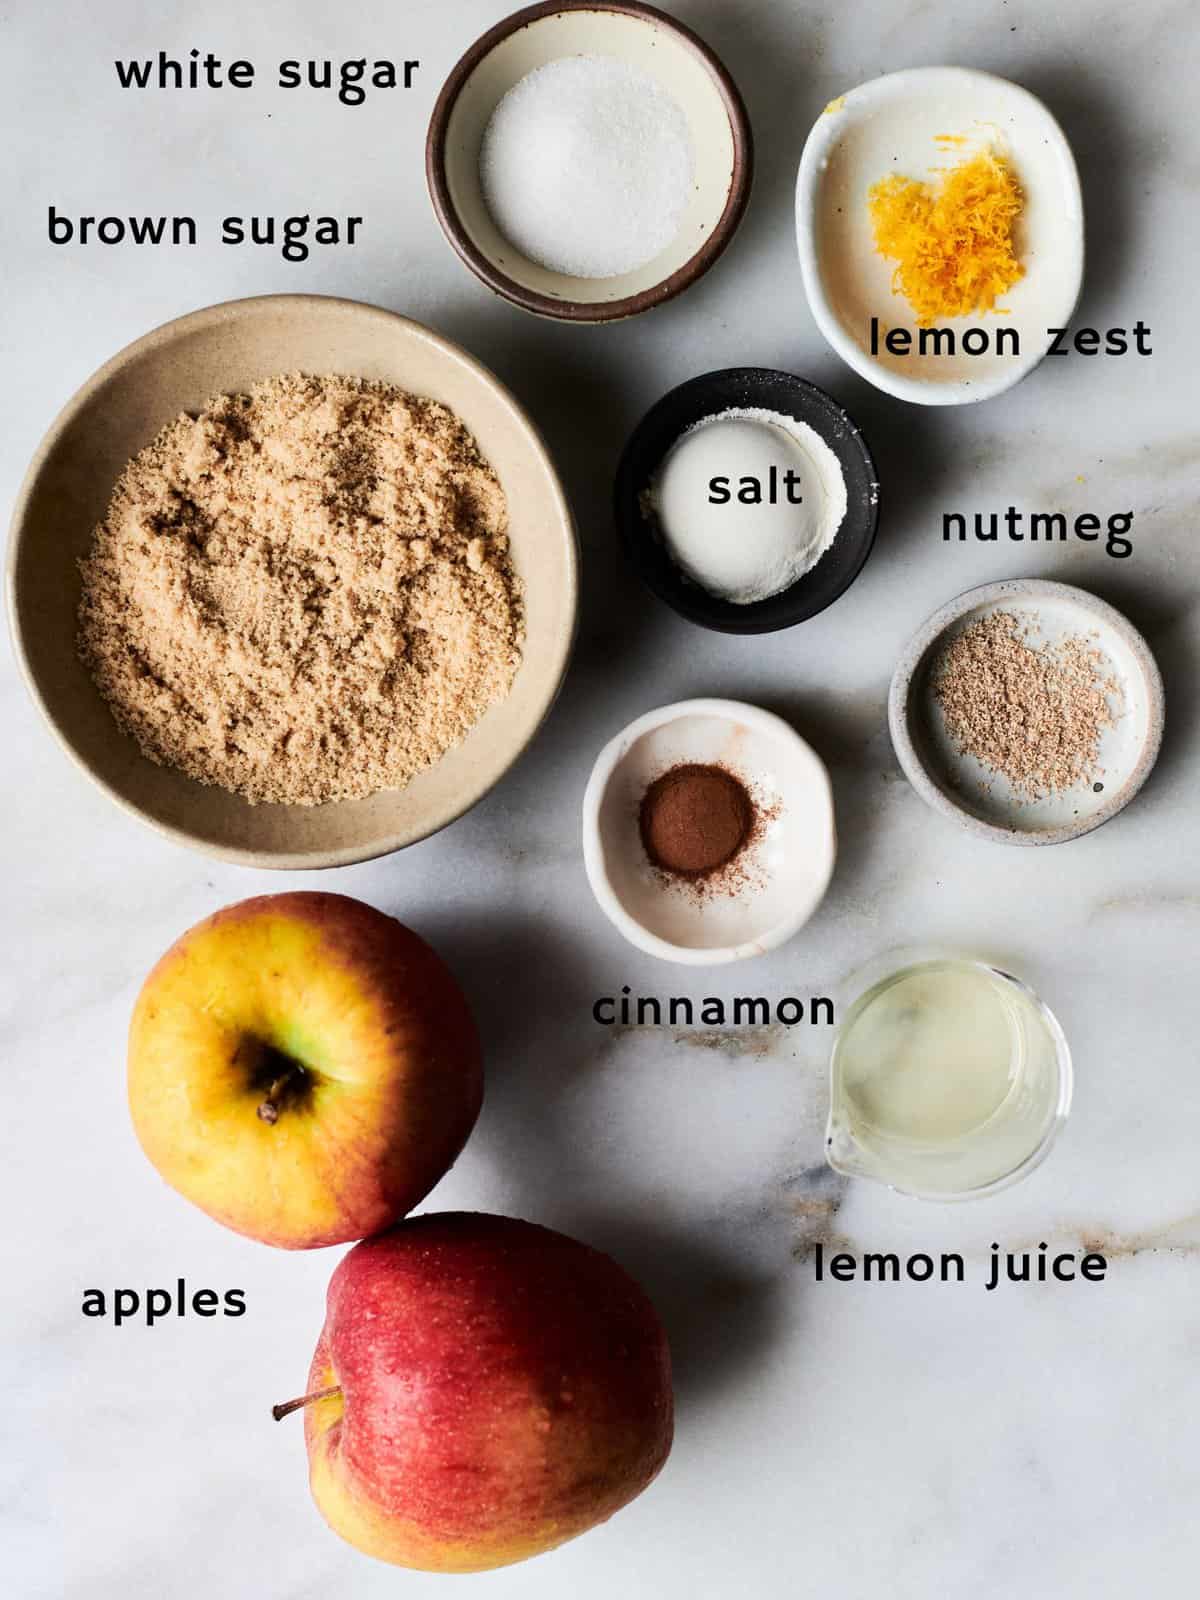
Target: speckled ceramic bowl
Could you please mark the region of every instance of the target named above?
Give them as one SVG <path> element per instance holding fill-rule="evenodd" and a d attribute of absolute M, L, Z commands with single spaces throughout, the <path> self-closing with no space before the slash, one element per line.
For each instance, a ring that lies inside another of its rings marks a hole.
<path fill-rule="evenodd" d="M 1160 672 L 1143 637 L 1119 611 L 1081 588 L 1043 580 L 1023 579 L 993 583 L 965 592 L 935 612 L 907 645 L 894 672 L 889 699 L 889 722 L 894 749 L 905 774 L 926 803 L 982 838 L 1013 845 L 1049 845 L 1076 838 L 1104 824 L 1127 806 L 1144 784 L 1157 758 L 1164 724 L 1164 696 Z M 1020 797 L 1008 782 L 958 750 L 949 736 L 931 685 L 938 656 L 964 628 L 996 611 L 1014 612 L 1034 627 L 1033 643 L 1056 643 L 1069 636 L 1085 636 L 1102 657 L 1107 673 L 1119 683 L 1121 704 L 1115 725 L 1104 733 L 1100 747 L 1101 776 L 1093 784 L 1032 801 Z"/>

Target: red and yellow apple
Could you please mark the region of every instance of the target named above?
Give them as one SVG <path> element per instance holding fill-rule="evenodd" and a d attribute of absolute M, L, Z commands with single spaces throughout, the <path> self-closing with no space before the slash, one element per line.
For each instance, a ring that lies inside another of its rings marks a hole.
<path fill-rule="evenodd" d="M 447 967 L 426 943 L 398 921 L 358 901 L 328 893 L 298 892 L 249 899 L 218 912 L 183 935 L 150 972 L 133 1011 L 128 1052 L 129 1105 L 139 1142 L 164 1179 L 211 1216 L 238 1232 L 279 1247 L 299 1249 L 352 1241 L 386 1228 L 413 1208 L 443 1176 L 465 1143 L 482 1105 L 482 1065 L 478 1035 L 465 998 Z"/>
<path fill-rule="evenodd" d="M 339 1264 L 329 1285 L 326 1320 L 309 1373 L 309 1395 L 275 1408 L 277 1418 L 304 1405 L 311 1488 L 317 1506 L 334 1531 L 371 1556 L 411 1569 L 470 1573 L 503 1566 L 549 1550 L 604 1521 L 647 1487 L 668 1457 L 674 1428 L 670 1360 L 665 1332 L 646 1294 L 614 1260 L 566 1236 L 526 1222 L 478 1213 L 421 1215 L 354 1247 Z"/>

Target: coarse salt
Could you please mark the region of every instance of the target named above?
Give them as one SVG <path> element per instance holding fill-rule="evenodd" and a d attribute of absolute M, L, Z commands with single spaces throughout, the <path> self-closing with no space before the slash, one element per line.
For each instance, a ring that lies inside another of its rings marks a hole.
<path fill-rule="evenodd" d="M 823 438 L 805 422 L 761 408 L 733 408 L 704 419 L 686 431 L 667 454 L 642 502 L 655 519 L 669 555 L 682 572 L 715 597 L 738 605 L 754 604 L 782 592 L 815 566 L 833 544 L 849 507 L 845 478 L 837 456 Z M 789 471 L 802 492 L 799 501 L 766 499 L 764 485 L 783 483 Z M 746 504 L 744 484 L 755 484 L 760 498 Z"/>

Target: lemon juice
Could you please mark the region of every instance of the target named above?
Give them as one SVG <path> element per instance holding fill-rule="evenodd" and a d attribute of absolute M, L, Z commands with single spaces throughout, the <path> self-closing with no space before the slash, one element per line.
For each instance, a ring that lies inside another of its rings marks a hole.
<path fill-rule="evenodd" d="M 935 957 L 892 972 L 865 992 L 847 1013 L 834 1050 L 828 1153 L 831 1164 L 843 1171 L 874 1177 L 904 1191 L 951 1198 L 993 1187 L 1029 1169 L 1048 1145 L 1070 1099 L 1070 1061 L 1060 1028 L 1035 995 L 1016 979 L 981 962 Z"/>

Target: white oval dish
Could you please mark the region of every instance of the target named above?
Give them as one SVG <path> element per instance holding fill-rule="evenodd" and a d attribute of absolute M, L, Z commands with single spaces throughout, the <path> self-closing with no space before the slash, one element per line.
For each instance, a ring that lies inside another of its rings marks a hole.
<path fill-rule="evenodd" d="M 821 333 L 848 364 L 877 387 L 899 398 L 928 406 L 983 401 L 1012 387 L 1041 361 L 1053 341 L 1047 329 L 1067 326 L 1079 297 L 1085 261 L 1082 196 L 1075 161 L 1062 129 L 1044 104 L 1026 89 L 994 75 L 957 67 L 926 67 L 881 76 L 832 101 L 811 130 L 801 159 L 797 189 L 797 237 L 806 294 Z M 946 319 L 959 351 L 954 355 L 916 354 L 917 321 L 906 299 L 891 289 L 894 264 L 876 252 L 868 211 L 868 192 L 874 183 L 894 173 L 920 179 L 962 157 L 946 155 L 934 142 L 937 135 L 962 136 L 988 144 L 1009 155 L 1026 198 L 1015 241 L 1026 275 L 999 301 L 1003 314 Z M 964 354 L 961 333 L 975 327 L 1017 329 L 1020 354 Z M 915 342 L 909 354 L 870 353 L 870 317 L 879 317 L 881 339 L 888 328 L 909 329 Z"/>
<path fill-rule="evenodd" d="M 583 849 L 589 883 L 602 910 L 630 942 L 650 955 L 682 965 L 719 965 L 759 956 L 789 940 L 817 909 L 830 882 L 837 852 L 831 784 L 826 767 L 809 745 L 781 718 L 748 704 L 722 699 L 696 699 L 656 709 L 635 720 L 602 749 L 593 769 L 583 803 Z M 760 837 L 745 855 L 746 883 L 734 893 L 698 895 L 694 886 L 670 883 L 648 861 L 639 832 L 639 806 L 648 786 L 665 771 L 680 763 L 721 764 L 743 779 L 756 802 L 770 814 Z"/>
<path fill-rule="evenodd" d="M 1043 845 L 1064 842 L 1096 829 L 1126 807 L 1145 783 L 1159 753 L 1164 723 L 1164 694 L 1160 672 L 1143 637 L 1120 612 L 1087 591 L 1056 582 L 1031 579 L 995 582 L 964 593 L 935 612 L 906 646 L 893 676 L 889 698 L 889 725 L 896 756 L 913 787 L 929 805 L 979 836 L 1010 845 Z M 1053 644 L 1072 634 L 1089 637 L 1121 690 L 1123 708 L 1100 742 L 1102 788 L 1077 787 L 1065 793 L 1031 801 L 1020 798 L 1007 781 L 958 751 L 948 734 L 931 688 L 931 669 L 940 650 L 970 624 L 996 611 L 1012 612 L 1032 624 L 1041 641 Z"/>

